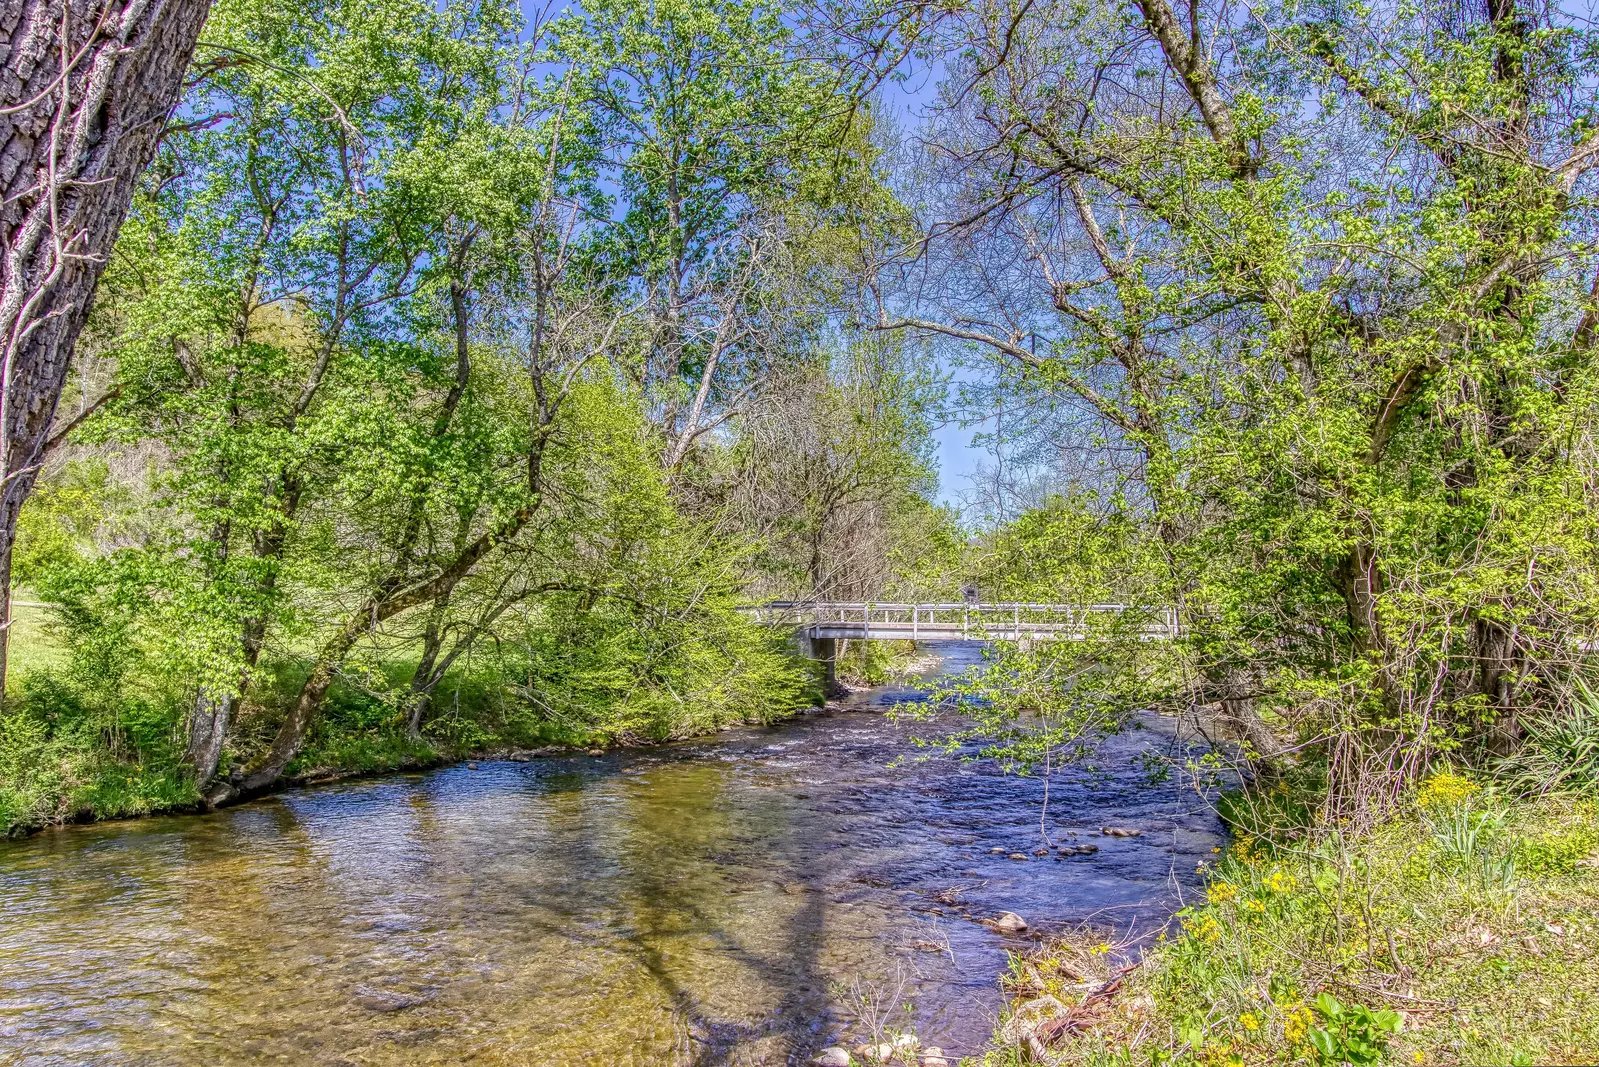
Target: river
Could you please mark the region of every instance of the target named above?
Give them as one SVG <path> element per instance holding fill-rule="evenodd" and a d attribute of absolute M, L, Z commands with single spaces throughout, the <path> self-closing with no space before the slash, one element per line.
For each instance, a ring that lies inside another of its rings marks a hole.
<path fill-rule="evenodd" d="M 1053 837 L 1099 845 L 1094 855 L 1010 859 L 989 849 L 1029 853 L 1040 844 L 1041 783 L 947 755 L 919 761 L 909 739 L 933 727 L 894 721 L 884 710 L 924 696 L 914 687 L 861 693 L 842 709 L 656 748 L 523 762 L 495 762 L 303 789 L 216 813 L 71 827 L 0 845 L 0 1064 L 53 1065 L 596 1065 L 799 1064 L 825 1044 L 864 1041 L 873 1011 L 956 1054 L 980 1050 L 1002 1001 L 995 981 L 1026 937 L 1003 937 L 973 920 L 1011 909 L 1041 930 L 1089 919 L 1150 931 L 1195 884 L 1195 868 L 1221 841 L 1221 827 L 1190 788 L 1150 783 L 1137 755 L 1173 744 L 1170 724 L 1155 719 L 1105 744 L 1096 776 L 1073 770 L 1052 779 L 1047 821 Z M 951 667 L 971 661 L 972 645 L 943 650 Z M 1101 825 L 1137 827 L 1140 837 L 1101 837 Z"/>

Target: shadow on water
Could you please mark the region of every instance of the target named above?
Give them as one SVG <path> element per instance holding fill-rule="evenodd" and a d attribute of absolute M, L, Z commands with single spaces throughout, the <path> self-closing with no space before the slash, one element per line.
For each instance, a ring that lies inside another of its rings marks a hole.
<path fill-rule="evenodd" d="M 210 815 L 77 828 L 0 846 L 0 1064 L 504 1064 L 713 1067 L 801 1063 L 824 1044 L 865 1040 L 862 1002 L 912 1003 L 910 1017 L 925 1043 L 974 1052 L 990 1033 L 1007 952 L 1027 943 L 997 936 L 974 920 L 1013 909 L 1044 929 L 1098 915 L 1124 927 L 1159 924 L 1221 835 L 1213 816 L 1178 784 L 1150 785 L 1137 763 L 1141 752 L 1173 743 L 1167 722 L 1107 741 L 1096 778 L 1056 777 L 1045 821 L 1053 838 L 1098 843 L 1094 856 L 1007 859 L 1038 845 L 1042 784 L 944 756 L 892 766 L 916 730 L 880 714 L 886 706 L 923 696 L 908 688 L 863 694 L 847 709 L 650 750 L 526 763 L 491 763 L 306 790 Z M 1099 837 L 1110 822 L 1141 828 L 1139 838 Z M 971 662 L 972 649 L 955 645 L 950 663 Z"/>

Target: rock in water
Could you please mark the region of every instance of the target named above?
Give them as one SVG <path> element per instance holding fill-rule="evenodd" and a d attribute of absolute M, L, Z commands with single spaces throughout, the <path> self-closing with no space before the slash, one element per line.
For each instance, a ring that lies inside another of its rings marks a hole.
<path fill-rule="evenodd" d="M 1028 923 L 1021 917 L 1013 912 L 1006 912 L 993 921 L 994 928 L 1007 933 L 1019 933 L 1028 930 Z"/>
<path fill-rule="evenodd" d="M 1025 861 L 1029 858 L 1025 853 L 1017 852 L 1009 853 L 1008 859 L 1015 861 Z"/>
<path fill-rule="evenodd" d="M 1137 829 L 1110 827 L 1102 827 L 1101 832 L 1104 836 L 1128 838 L 1141 836 L 1142 831 Z"/>
<path fill-rule="evenodd" d="M 988 850 L 990 854 L 998 855 L 1002 855 L 1006 854 L 1006 849 L 999 847 L 993 847 Z"/>
<path fill-rule="evenodd" d="M 850 1056 L 846 1049 L 839 1047 L 830 1047 L 824 1049 L 809 1061 L 812 1067 L 850 1067 Z"/>

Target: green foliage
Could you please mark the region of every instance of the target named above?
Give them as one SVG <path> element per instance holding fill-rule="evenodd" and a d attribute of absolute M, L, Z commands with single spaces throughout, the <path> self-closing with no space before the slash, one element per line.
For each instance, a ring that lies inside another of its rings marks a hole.
<path fill-rule="evenodd" d="M 1571 875 L 1577 873 L 1581 862 L 1592 859 L 1599 846 L 1599 830 L 1591 826 L 1577 826 L 1562 829 L 1552 833 L 1518 841 L 1515 845 L 1512 854 L 1517 869 L 1530 875 Z"/>
<path fill-rule="evenodd" d="M 1522 725 L 1525 735 L 1522 743 L 1511 756 L 1500 762 L 1497 769 L 1512 787 L 1523 792 L 1568 791 L 1592 794 L 1599 791 L 1599 700 L 1587 686 L 1580 684 L 1570 707 L 1563 711 L 1544 711 L 1529 717 Z"/>
<path fill-rule="evenodd" d="M 1517 724 L 1569 705 L 1599 618 L 1599 472 L 1591 426 L 1599 379 L 1594 353 L 1593 119 L 1596 29 L 1570 13 L 1321 3 L 1268 5 L 1236 20 L 1225 6 L 1053 1 L 1012 13 L 987 4 L 950 11 L 929 34 L 951 56 L 950 101 L 923 129 L 922 237 L 907 254 L 905 302 L 925 311 L 909 325 L 985 355 L 981 416 L 1004 409 L 1006 451 L 1026 514 L 1003 507 L 999 562 L 1020 558 L 1006 542 L 1039 543 L 1031 562 L 1062 587 L 1091 591 L 1094 565 L 1126 577 L 1129 600 L 1180 608 L 1184 631 L 1168 652 L 1161 704 L 1211 707 L 1265 759 L 1325 759 L 1328 818 L 1368 820 L 1400 803 L 1411 777 L 1439 756 L 1482 761 L 1514 744 Z M 1028 472 L 1059 491 L 1065 505 L 1027 490 Z M 1125 704 L 1137 707 L 1148 689 L 1130 675 Z M 1185 31 L 1208 44 L 1202 57 L 1180 41 Z"/>
<path fill-rule="evenodd" d="M 1366 1065 L 1383 1062 L 1388 1036 L 1402 1030 L 1402 1017 L 1392 1009 L 1373 1010 L 1363 1005 L 1346 1005 L 1324 990 L 1312 1001 L 1312 1008 L 1320 1018 L 1323 1025 L 1309 1029 L 1309 1041 L 1322 1063 Z"/>
<path fill-rule="evenodd" d="M 1468 864 L 1477 858 L 1503 825 L 1503 813 L 1490 807 L 1480 811 L 1468 800 L 1427 812 L 1426 818 L 1435 844 L 1442 856 L 1461 864 Z"/>
<path fill-rule="evenodd" d="M 1558 1062 L 1583 1056 L 1599 1037 L 1592 1010 L 1599 973 L 1590 945 L 1596 933 L 1589 910 L 1599 875 L 1586 863 L 1556 869 L 1517 863 L 1510 877 L 1485 881 L 1483 872 L 1499 862 L 1492 849 L 1477 848 L 1467 860 L 1439 844 L 1427 819 L 1414 810 L 1361 836 L 1330 835 L 1316 842 L 1267 843 L 1243 836 L 1205 868 L 1205 897 L 1191 900 L 1091 1028 L 1051 1051 L 1060 1062 L 1099 1064 L 1352 1064 L 1456 1062 Z M 1520 857 L 1538 855 L 1545 843 L 1573 853 L 1599 831 L 1592 804 L 1550 797 L 1536 802 L 1506 800 L 1500 808 L 1496 844 Z M 1431 1001 L 1450 1004 L 1448 1012 L 1412 1010 Z M 1386 996 L 1402 977 L 1402 996 Z"/>
<path fill-rule="evenodd" d="M 501 0 L 277 5 L 227 0 L 213 9 L 188 98 L 141 190 L 101 286 L 73 388 L 87 398 L 109 380 L 115 395 L 71 436 L 65 467 L 48 469 L 25 515 L 14 575 L 52 605 L 51 654 L 13 683 L 5 747 L 6 818 L 22 823 L 191 802 L 188 744 L 212 721 L 225 727 L 220 780 L 259 770 L 298 775 L 409 766 L 500 747 L 675 737 L 785 715 L 813 697 L 809 667 L 737 610 L 760 573 L 770 531 L 736 513 L 740 415 L 772 362 L 813 360 L 821 296 L 834 292 L 858 197 L 873 195 L 868 146 L 824 69 L 799 58 L 792 29 L 776 8 L 733 0 L 654 5 L 618 0 L 538 24 Z M 925 513 L 926 465 L 908 462 L 885 519 Z M 662 374 L 661 294 L 672 285 L 679 331 L 672 369 Z M 885 396 L 878 438 L 908 434 L 922 414 Z M 682 402 L 704 383 L 694 428 Z"/>

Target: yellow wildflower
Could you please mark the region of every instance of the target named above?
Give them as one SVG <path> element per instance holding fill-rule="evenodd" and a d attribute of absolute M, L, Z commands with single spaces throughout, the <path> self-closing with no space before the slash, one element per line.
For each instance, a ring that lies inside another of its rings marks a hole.
<path fill-rule="evenodd" d="M 1239 1015 L 1238 1020 L 1245 1031 L 1252 1033 L 1256 1031 L 1260 1028 L 1260 1022 L 1256 1015 L 1251 1012 L 1245 1012 Z"/>
<path fill-rule="evenodd" d="M 1210 1044 L 1205 1046 L 1200 1056 L 1200 1060 L 1208 1067 L 1243 1067 L 1243 1058 L 1228 1045 Z"/>
<path fill-rule="evenodd" d="M 1293 876 L 1281 870 L 1274 870 L 1266 882 L 1266 886 L 1275 892 L 1284 893 L 1290 893 L 1295 889 L 1297 884 Z"/>
<path fill-rule="evenodd" d="M 1304 1040 L 1314 1020 L 1312 1015 L 1308 1008 L 1301 1004 L 1289 1011 L 1284 1023 L 1284 1036 L 1290 1045 L 1298 1045 Z"/>
<path fill-rule="evenodd" d="M 1445 806 L 1457 804 L 1480 792 L 1480 787 L 1469 779 L 1447 772 L 1443 772 L 1432 776 L 1425 782 L 1418 794 L 1418 801 L 1424 807 Z"/>
<path fill-rule="evenodd" d="M 1422 1064 L 1425 1058 L 1423 1053 L 1420 1049 L 1413 1051 L 1413 1061 L 1417 1064 Z"/>
<path fill-rule="evenodd" d="M 1207 887 L 1207 899 L 1212 904 L 1222 904 L 1234 898 L 1238 893 L 1238 887 L 1230 883 L 1224 881 L 1215 883 Z"/>
<path fill-rule="evenodd" d="M 1097 956 L 1107 954 L 1110 950 L 1111 946 L 1105 943 L 1101 943 L 1091 947 L 1088 951 L 1091 956 Z"/>
<path fill-rule="evenodd" d="M 1221 929 L 1214 917 L 1205 914 L 1192 919 L 1183 919 L 1182 926 L 1184 931 L 1197 940 L 1205 944 L 1214 944 L 1220 939 Z"/>
<path fill-rule="evenodd" d="M 1266 911 L 1266 906 L 1263 901 L 1256 899 L 1251 899 L 1246 902 L 1246 907 L 1251 911 L 1262 914 Z"/>

